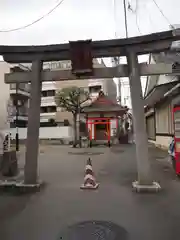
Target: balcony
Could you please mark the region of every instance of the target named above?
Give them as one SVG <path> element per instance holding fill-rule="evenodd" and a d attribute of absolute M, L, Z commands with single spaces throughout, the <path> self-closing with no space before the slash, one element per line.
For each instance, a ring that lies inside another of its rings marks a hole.
<path fill-rule="evenodd" d="M 56 106 L 55 99 L 55 97 L 53 96 L 50 96 L 46 97 L 41 97 L 41 107 L 50 106 Z"/>
<path fill-rule="evenodd" d="M 103 84 L 103 80 L 102 79 L 96 80 L 98 79 L 89 79 L 88 82 L 88 87 L 98 86 L 102 86 Z"/>
<path fill-rule="evenodd" d="M 41 113 L 40 116 L 40 122 L 47 122 L 51 119 L 55 119 L 56 117 L 56 112 L 48 112 L 46 113 Z"/>
<path fill-rule="evenodd" d="M 28 116 L 24 116 L 19 115 L 18 114 L 17 119 L 23 121 L 28 121 Z M 15 121 L 16 120 L 16 116 L 13 116 L 12 119 L 12 121 Z"/>
<path fill-rule="evenodd" d="M 42 91 L 52 90 L 56 90 L 56 86 L 55 82 L 43 82 L 42 87 Z"/>
<path fill-rule="evenodd" d="M 23 83 L 19 83 L 17 84 L 14 83 L 10 84 L 10 92 L 11 96 L 13 94 L 17 94 L 23 96 L 30 97 L 30 84 Z"/>
<path fill-rule="evenodd" d="M 24 107 L 19 107 L 18 110 L 18 114 L 16 118 L 16 108 L 17 107 L 13 106 L 11 114 L 11 119 L 12 121 L 16 120 L 17 117 L 18 120 L 22 120 L 27 121 L 28 119 L 28 108 Z"/>

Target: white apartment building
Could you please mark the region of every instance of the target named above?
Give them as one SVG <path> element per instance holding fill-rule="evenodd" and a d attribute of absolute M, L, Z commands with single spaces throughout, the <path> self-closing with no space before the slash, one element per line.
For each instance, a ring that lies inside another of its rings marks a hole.
<path fill-rule="evenodd" d="M 49 124 L 51 125 L 53 120 L 54 122 L 55 120 L 57 109 L 55 101 L 56 86 L 54 82 L 45 82 L 42 84 L 41 101 L 41 107 L 40 120 L 40 124 L 41 126 L 45 126 Z"/>
<path fill-rule="evenodd" d="M 4 74 L 10 72 L 10 66 L 6 62 L 2 61 L 0 63 L 0 103 L 1 101 L 0 108 L 0 130 L 3 130 L 9 128 L 9 124 L 8 119 L 7 109 L 9 98 L 10 92 L 9 85 L 5 84 L 4 81 Z"/>
<path fill-rule="evenodd" d="M 116 101 L 116 95 L 117 97 L 116 90 L 116 85 L 113 80 L 114 79 L 75 79 L 77 80 L 66 81 L 62 81 L 56 82 L 56 89 L 57 91 L 67 87 L 76 86 L 80 88 L 82 88 L 90 93 L 91 98 L 96 98 L 101 90 L 113 100 Z M 72 122 L 72 114 L 69 112 L 60 111 L 62 110 L 58 108 L 57 109 L 56 121 L 60 123 L 64 122 L 64 120 L 68 120 L 71 124 Z M 56 66 L 60 68 L 61 69 L 70 69 L 71 65 L 70 61 L 64 61 L 59 64 L 57 63 L 53 65 Z M 94 58 L 93 64 L 94 62 L 94 68 L 102 67 L 106 67 L 103 61 L 99 61 L 95 59 Z"/>
<path fill-rule="evenodd" d="M 108 95 L 109 98 L 115 101 L 116 101 L 117 95 L 116 85 L 113 80 L 113 78 L 109 79 L 89 79 L 88 82 L 88 89 L 90 94 L 92 98 L 97 97 L 99 93 L 99 91 L 102 91 L 106 94 L 104 95 Z M 102 59 L 101 62 L 98 62 L 96 59 L 94 62 L 94 68 L 106 67 L 105 63 L 104 63 Z"/>
<path fill-rule="evenodd" d="M 55 98 L 56 88 L 56 84 L 53 82 L 44 82 L 42 83 L 41 100 L 41 105 L 40 122 L 40 126 L 50 126 L 54 125 L 56 114 L 57 109 L 56 108 Z M 49 63 L 44 63 L 43 65 L 43 69 L 46 70 L 52 70 L 57 68 L 57 62 L 53 62 Z M 24 66 L 26 68 L 31 69 L 31 64 L 24 64 L 20 66 Z"/>
<path fill-rule="evenodd" d="M 101 90 L 112 99 L 116 101 L 116 85 L 112 79 L 82 79 L 78 80 L 71 81 L 49 82 L 42 82 L 42 88 L 40 122 L 40 126 L 52 126 L 58 125 L 55 123 L 63 123 L 65 119 L 69 119 L 71 123 L 72 113 L 63 112 L 56 106 L 55 97 L 57 91 L 62 89 L 66 87 L 75 86 L 83 88 L 89 92 L 92 98 L 96 98 Z M 9 125 L 13 128 L 17 126 L 22 127 L 26 127 L 28 119 L 28 110 L 30 91 L 30 84 L 19 83 L 18 85 L 14 84 L 9 85 L 4 83 L 4 74 L 9 72 L 13 70 L 14 71 L 26 71 L 31 69 L 31 64 L 26 64 L 12 65 L 2 61 L 0 64 L 0 92 L 1 90 L 0 98 L 1 102 L 0 109 L 0 129 L 7 129 Z M 43 63 L 43 69 L 48 70 L 71 69 L 71 61 L 60 61 L 58 62 Z M 94 60 L 94 67 L 106 67 L 103 61 Z M 17 106 L 18 104 L 18 115 L 17 112 Z"/>
<path fill-rule="evenodd" d="M 30 94 L 30 84 L 21 83 L 15 84 L 9 84 L 9 85 L 4 83 L 4 75 L 5 73 L 9 73 L 13 71 L 27 71 L 27 69 L 22 65 L 12 65 L 7 63 L 1 60 L 0 65 L 0 98 L 1 102 L 0 109 L 0 130 L 7 129 L 10 127 L 25 127 L 27 126 L 28 116 L 28 102 Z"/>
<path fill-rule="evenodd" d="M 48 81 L 50 82 L 44 82 L 42 83 L 41 102 L 40 124 L 40 126 L 50 126 L 57 125 L 56 122 L 57 122 L 56 119 L 58 109 L 55 100 L 55 96 L 58 89 L 57 86 L 56 82 Z M 45 62 L 43 65 L 43 69 L 46 70 L 51 70 L 70 69 L 71 67 L 70 61 L 56 61 L 54 62 Z"/>

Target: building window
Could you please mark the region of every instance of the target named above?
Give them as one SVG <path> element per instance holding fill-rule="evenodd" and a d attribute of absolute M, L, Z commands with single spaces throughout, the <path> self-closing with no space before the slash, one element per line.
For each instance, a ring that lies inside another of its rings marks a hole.
<path fill-rule="evenodd" d="M 57 110 L 56 111 L 56 106 L 48 106 L 47 108 L 47 112 L 56 112 Z"/>
<path fill-rule="evenodd" d="M 47 96 L 55 96 L 55 90 L 48 90 L 47 92 Z"/>
<path fill-rule="evenodd" d="M 55 90 L 48 90 L 46 91 L 42 91 L 41 94 L 42 97 L 46 97 L 55 96 Z"/>
<path fill-rule="evenodd" d="M 51 113 L 57 112 L 56 106 L 48 106 L 44 107 L 41 107 L 41 113 L 50 113 L 53 112 Z"/>
<path fill-rule="evenodd" d="M 47 94 L 46 91 L 42 91 L 41 94 L 42 97 L 46 97 Z"/>
<path fill-rule="evenodd" d="M 95 86 L 90 86 L 89 89 L 89 93 L 97 93 L 101 91 L 101 85 L 97 85 Z"/>
<path fill-rule="evenodd" d="M 47 107 L 41 107 L 41 113 L 46 113 L 47 111 Z"/>
<path fill-rule="evenodd" d="M 155 118 L 154 114 L 152 115 L 147 117 L 146 120 L 146 127 L 147 131 L 148 139 L 155 140 L 156 140 L 155 124 Z"/>

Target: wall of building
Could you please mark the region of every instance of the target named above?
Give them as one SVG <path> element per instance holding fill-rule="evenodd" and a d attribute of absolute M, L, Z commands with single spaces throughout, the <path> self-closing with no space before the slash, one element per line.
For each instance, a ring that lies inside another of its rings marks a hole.
<path fill-rule="evenodd" d="M 114 79 L 106 79 L 107 90 L 107 94 L 109 98 L 115 101 L 116 101 L 117 97 L 117 89 L 116 85 L 113 80 Z"/>
<path fill-rule="evenodd" d="M 169 103 L 167 102 L 157 108 L 156 108 L 155 112 L 156 126 L 156 135 L 164 135 L 164 136 L 168 135 L 173 134 L 173 129 L 172 112 L 172 107 L 171 102 Z"/>
<path fill-rule="evenodd" d="M 148 139 L 155 140 L 156 138 L 156 133 L 155 118 L 155 113 L 152 113 L 152 114 L 146 117 L 146 127 L 147 131 Z"/>
<path fill-rule="evenodd" d="M 39 130 L 39 139 L 65 139 L 72 140 L 73 134 L 73 132 L 72 127 L 68 127 L 64 126 L 60 127 L 59 126 L 55 127 L 41 127 Z M 23 140 L 27 138 L 27 128 L 20 128 L 18 129 L 19 135 L 19 139 L 21 139 Z M 12 139 L 15 139 L 16 129 L 14 128 L 10 128 L 12 129 L 5 129 L 1 132 L 4 134 L 6 134 L 10 132 L 12 136 Z"/>
<path fill-rule="evenodd" d="M 174 78 L 174 76 L 162 75 L 161 74 L 158 78 L 157 86 L 158 85 L 165 84 L 172 81 Z"/>
<path fill-rule="evenodd" d="M 57 110 L 55 100 L 56 89 L 56 85 L 55 82 L 45 82 L 42 84 L 42 88 L 41 95 L 42 93 L 41 100 L 41 105 L 40 122 L 42 127 L 42 124 L 47 123 L 51 120 L 56 118 L 56 114 Z"/>
<path fill-rule="evenodd" d="M 179 102 L 180 98 L 180 97 L 175 97 L 171 100 L 167 100 L 160 104 L 156 105 L 154 116 L 155 122 L 155 139 L 154 139 L 150 141 L 156 144 L 156 145 L 167 149 L 174 133 L 173 119 L 172 114 L 173 104 Z M 178 76 L 161 75 L 159 76 L 152 76 L 148 77 L 147 86 L 146 85 L 145 97 L 156 85 L 160 85 L 168 83 L 174 81 L 178 80 Z M 175 62 L 175 55 L 172 54 L 171 57 L 166 54 L 163 53 L 159 54 L 153 54 L 151 57 L 151 63 L 161 62 L 166 63 L 171 63 Z M 150 120 L 148 123 L 148 116 L 146 116 L 147 128 L 148 136 L 150 140 L 150 135 L 154 135 L 150 133 L 148 127 L 150 127 Z"/>
<path fill-rule="evenodd" d="M 144 96 L 145 96 L 157 85 L 165 84 L 169 82 L 177 80 L 177 77 L 175 76 L 161 75 L 157 76 L 159 75 L 155 75 L 153 76 L 149 76 L 147 80 L 145 89 Z M 152 57 L 151 55 L 151 59 L 150 63 L 153 64 L 157 63 L 156 62 L 153 58 L 153 56 L 156 58 L 157 62 L 162 62 L 165 62 L 163 61 L 162 60 L 161 58 L 161 61 L 160 60 L 160 56 L 158 55 L 153 55 Z"/>
<path fill-rule="evenodd" d="M 131 99 L 130 88 L 129 83 L 129 79 L 127 78 L 121 78 L 121 102 L 123 106 L 127 106 L 128 108 L 132 109 Z"/>
<path fill-rule="evenodd" d="M 172 107 L 171 100 L 170 102 L 166 102 L 155 109 L 154 113 L 150 115 L 149 116 L 147 112 L 146 115 L 146 125 L 148 137 L 149 141 L 159 147 L 167 149 L 172 139 L 172 136 L 174 132 L 173 124 L 172 111 Z M 153 122 L 154 119 L 154 124 Z"/>
<path fill-rule="evenodd" d="M 0 61 L 0 130 L 5 129 L 9 127 L 9 123 L 7 123 L 7 116 L 8 118 L 7 111 L 7 106 L 9 98 L 9 85 L 4 83 L 4 74 L 10 72 L 10 66 L 6 62 Z"/>
<path fill-rule="evenodd" d="M 171 144 L 172 138 L 171 136 L 156 136 L 156 140 L 155 141 L 153 140 L 149 140 L 149 142 L 155 144 L 155 146 L 156 146 L 163 149 L 167 150 L 169 146 L 170 142 Z"/>

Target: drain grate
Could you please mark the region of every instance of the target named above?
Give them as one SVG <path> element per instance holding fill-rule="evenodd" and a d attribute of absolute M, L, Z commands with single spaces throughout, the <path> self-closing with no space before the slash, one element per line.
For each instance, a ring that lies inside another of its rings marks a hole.
<path fill-rule="evenodd" d="M 128 236 L 127 231 L 123 228 L 111 222 L 101 221 L 86 221 L 88 222 L 83 222 L 73 225 L 69 227 L 62 233 L 58 239 L 67 240 L 127 240 Z"/>

